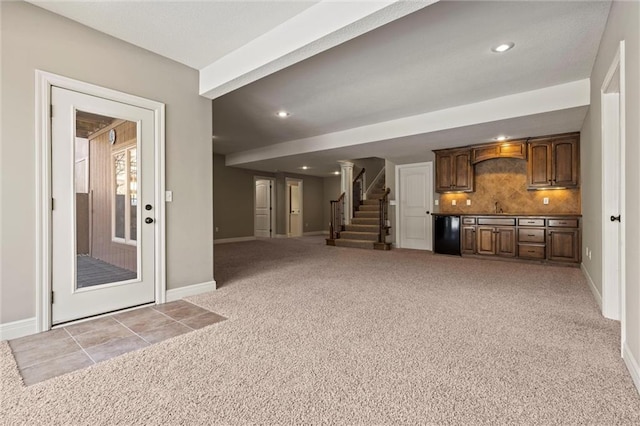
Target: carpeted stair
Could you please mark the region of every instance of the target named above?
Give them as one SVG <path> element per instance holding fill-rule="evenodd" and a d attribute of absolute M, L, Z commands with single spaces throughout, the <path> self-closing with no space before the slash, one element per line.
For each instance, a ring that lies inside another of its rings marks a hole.
<path fill-rule="evenodd" d="M 378 243 L 380 211 L 379 199 L 385 195 L 384 180 L 378 185 L 376 185 L 368 195 L 369 199 L 363 200 L 362 204 L 358 206 L 358 210 L 354 212 L 354 217 L 349 225 L 345 225 L 345 230 L 341 231 L 338 238 L 332 240 L 328 239 L 326 244 L 345 247 L 386 250 L 391 249 L 391 244 L 387 243 Z M 388 235 L 388 227 L 384 232 Z"/>

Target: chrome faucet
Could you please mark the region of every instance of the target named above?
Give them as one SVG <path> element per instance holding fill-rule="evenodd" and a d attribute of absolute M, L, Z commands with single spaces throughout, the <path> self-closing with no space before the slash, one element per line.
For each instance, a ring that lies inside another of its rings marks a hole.
<path fill-rule="evenodd" d="M 497 201 L 496 200 L 494 204 L 495 206 L 495 212 L 496 214 L 501 213 L 503 213 L 504 212 L 502 208 L 499 208 L 499 202 Z"/>

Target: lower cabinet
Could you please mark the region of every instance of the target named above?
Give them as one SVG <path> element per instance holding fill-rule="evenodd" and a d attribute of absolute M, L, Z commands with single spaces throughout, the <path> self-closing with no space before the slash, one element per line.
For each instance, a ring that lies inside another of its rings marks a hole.
<path fill-rule="evenodd" d="M 476 254 L 476 227 L 474 226 L 463 225 L 461 231 L 461 254 Z"/>
<path fill-rule="evenodd" d="M 580 217 L 536 217 L 528 216 L 524 217 L 508 216 L 463 216 L 461 222 L 461 254 L 472 255 L 511 257 L 526 260 L 533 260 L 578 264 L 581 260 L 581 238 Z"/>
<path fill-rule="evenodd" d="M 550 229 L 548 233 L 549 238 L 548 240 L 549 252 L 548 259 L 553 261 L 570 262 L 579 262 L 581 253 L 580 234 L 578 229 Z"/>
<path fill-rule="evenodd" d="M 477 250 L 477 254 L 486 255 L 494 255 L 508 257 L 513 257 L 516 255 L 515 242 L 515 227 L 504 227 L 478 226 L 476 231 L 477 237 L 477 242 L 476 246 Z"/>

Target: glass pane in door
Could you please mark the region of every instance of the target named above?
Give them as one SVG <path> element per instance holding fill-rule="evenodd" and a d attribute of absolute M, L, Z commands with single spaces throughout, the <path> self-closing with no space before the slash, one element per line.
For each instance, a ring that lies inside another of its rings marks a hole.
<path fill-rule="evenodd" d="M 76 288 L 80 289 L 119 282 L 134 280 L 138 278 L 138 210 L 138 158 L 137 123 L 77 110 L 76 115 L 75 163 L 76 241 Z"/>

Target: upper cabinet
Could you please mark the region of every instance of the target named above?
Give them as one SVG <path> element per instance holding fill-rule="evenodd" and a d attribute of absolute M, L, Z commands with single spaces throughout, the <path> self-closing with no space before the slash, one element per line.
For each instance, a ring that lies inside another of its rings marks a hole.
<path fill-rule="evenodd" d="M 471 149 L 468 148 L 464 149 L 455 149 L 434 151 L 436 158 L 436 192 L 448 192 L 452 191 L 459 192 L 473 192 L 473 167 L 471 163 Z"/>
<path fill-rule="evenodd" d="M 472 148 L 472 165 L 486 160 L 501 158 L 516 158 L 525 160 L 527 155 L 526 145 L 526 141 L 510 141 L 508 142 L 477 145 Z"/>
<path fill-rule="evenodd" d="M 527 180 L 529 189 L 552 188 L 574 188 L 579 186 L 579 133 L 561 135 L 554 137 L 533 139 L 528 142 Z"/>

